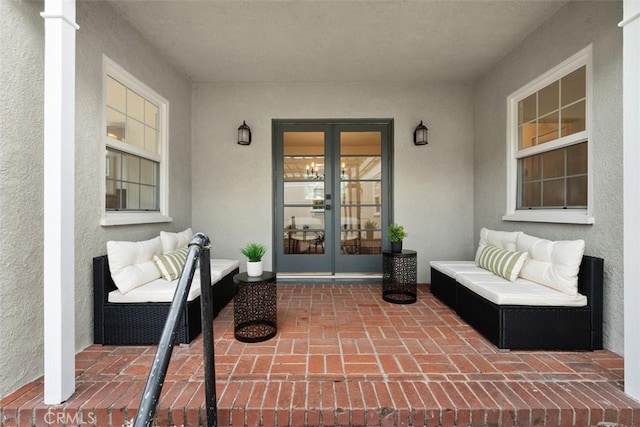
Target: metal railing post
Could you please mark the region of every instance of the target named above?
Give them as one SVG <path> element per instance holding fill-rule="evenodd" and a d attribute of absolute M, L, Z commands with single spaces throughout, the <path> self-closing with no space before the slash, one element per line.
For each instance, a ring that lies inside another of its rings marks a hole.
<path fill-rule="evenodd" d="M 134 427 L 151 426 L 172 353 L 177 333 L 178 321 L 183 312 L 186 305 L 189 289 L 193 279 L 199 257 L 205 247 L 207 247 L 207 261 L 209 257 L 209 237 L 199 232 L 191 240 L 189 244 L 189 250 L 170 308 L 164 328 L 159 342 L 158 347 L 143 393 L 133 425 Z M 201 284 L 207 283 L 211 288 L 210 275 L 210 264 L 208 261 L 205 268 L 201 268 L 201 279 L 202 277 L 202 270 L 206 270 L 208 281 Z M 208 322 L 209 327 L 212 332 L 212 322 Z M 209 300 L 211 295 L 209 288 Z"/>
<path fill-rule="evenodd" d="M 216 389 L 215 366 L 214 344 L 213 327 L 213 304 L 211 280 L 210 259 L 210 248 L 208 238 L 206 244 L 200 254 L 201 296 L 201 309 L 203 344 L 204 378 L 205 386 L 205 404 L 206 422 L 208 427 L 217 427 L 217 406 Z"/>

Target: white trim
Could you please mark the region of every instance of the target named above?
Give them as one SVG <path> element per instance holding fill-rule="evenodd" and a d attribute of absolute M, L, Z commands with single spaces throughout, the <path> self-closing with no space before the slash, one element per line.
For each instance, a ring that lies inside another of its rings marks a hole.
<path fill-rule="evenodd" d="M 43 328 L 44 352 L 44 404 L 59 404 L 67 400 L 75 391 L 75 191 L 75 57 L 76 48 L 75 0 L 46 0 L 43 14 L 45 31 L 44 40 L 44 155 L 44 268 L 43 272 L 44 290 L 43 310 L 44 314 Z"/>
<path fill-rule="evenodd" d="M 581 224 L 594 224 L 595 220 L 587 211 L 578 209 L 574 210 L 552 209 L 541 209 L 537 210 L 517 210 L 513 213 L 502 216 L 502 220 L 509 221 L 536 222 L 558 223 Z"/>
<path fill-rule="evenodd" d="M 507 98 L 507 128 L 506 136 L 507 152 L 506 202 L 505 215 L 501 218 L 506 221 L 518 221 L 560 223 L 591 224 L 595 222 L 593 214 L 593 143 L 590 139 L 592 124 L 592 45 L 589 45 L 563 62 L 511 94 Z M 568 209 L 537 209 L 517 210 L 517 185 L 518 159 L 524 157 L 580 143 L 587 141 L 588 160 L 587 209 L 582 210 Z M 553 82 L 583 66 L 586 66 L 586 110 L 585 131 L 560 138 L 554 141 L 523 149 L 518 149 L 517 144 L 518 140 L 517 109 L 519 101 Z"/>
<path fill-rule="evenodd" d="M 624 19 L 618 23 L 618 27 L 623 27 L 629 24 L 634 21 L 640 17 L 640 10 L 638 10 L 630 16 Z"/>
<path fill-rule="evenodd" d="M 157 212 L 117 212 L 107 211 L 100 220 L 100 225 L 105 226 L 139 224 L 172 222 L 173 218 Z"/>
<path fill-rule="evenodd" d="M 638 283 L 640 276 L 640 222 L 640 170 L 637 166 L 640 162 L 640 100 L 640 58 L 637 53 L 640 48 L 640 19 L 626 24 L 623 29 L 623 145 L 624 219 L 623 223 L 624 235 L 624 365 L 624 391 L 634 399 L 640 400 L 640 320 L 640 311 L 637 306 L 640 299 L 640 287 Z M 638 3 L 626 0 L 624 4 L 625 12 L 638 7 Z"/>
<path fill-rule="evenodd" d="M 103 65 L 102 78 L 103 90 L 101 135 L 105 154 L 101 160 L 100 170 L 103 175 L 106 168 L 106 151 L 107 147 L 152 160 L 159 163 L 159 212 L 128 212 L 107 211 L 105 198 L 106 188 L 106 180 L 102 178 L 101 199 L 101 215 L 100 224 L 104 226 L 151 223 L 168 222 L 172 221 L 169 211 L 169 115 L 170 102 L 105 55 L 103 55 Z M 106 135 L 106 90 L 107 74 L 158 106 L 159 134 L 159 153 L 151 153 L 138 147 L 110 138 Z"/>

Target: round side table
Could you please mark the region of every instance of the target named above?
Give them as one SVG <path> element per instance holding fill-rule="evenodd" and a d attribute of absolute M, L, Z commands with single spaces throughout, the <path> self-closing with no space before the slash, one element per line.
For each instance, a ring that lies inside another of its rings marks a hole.
<path fill-rule="evenodd" d="M 409 304 L 417 302 L 417 255 L 416 251 L 410 250 L 402 250 L 402 252 L 397 252 L 383 251 L 383 277 L 382 294 L 384 300 L 391 303 L 402 304 Z"/>
<path fill-rule="evenodd" d="M 265 270 L 261 276 L 252 277 L 244 273 L 236 274 L 233 278 L 236 290 L 234 301 L 234 336 L 238 341 L 253 343 L 272 339 L 277 333 L 277 297 L 276 274 Z"/>

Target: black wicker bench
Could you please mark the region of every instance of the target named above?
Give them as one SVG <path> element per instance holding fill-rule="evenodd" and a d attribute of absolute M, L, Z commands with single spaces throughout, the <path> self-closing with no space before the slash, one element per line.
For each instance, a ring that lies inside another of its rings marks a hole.
<path fill-rule="evenodd" d="M 94 343 L 99 344 L 126 345 L 145 345 L 158 343 L 170 308 L 170 303 L 147 302 L 143 303 L 109 303 L 108 294 L 116 288 L 110 274 L 107 255 L 93 258 L 94 310 Z M 201 319 L 200 296 L 191 301 L 188 301 L 180 321 L 176 341 L 181 344 L 189 344 L 201 331 Z M 213 313 L 215 318 L 220 311 L 234 296 L 234 289 L 233 276 L 240 271 L 236 268 L 213 285 Z"/>
<path fill-rule="evenodd" d="M 478 295 L 459 283 L 453 278 L 431 267 L 431 292 L 500 349 L 557 350 L 597 350 L 603 348 L 602 324 L 603 320 L 603 258 L 583 256 L 578 275 L 578 292 L 587 297 L 587 306 L 581 307 L 528 306 L 510 305 L 498 305 Z"/>

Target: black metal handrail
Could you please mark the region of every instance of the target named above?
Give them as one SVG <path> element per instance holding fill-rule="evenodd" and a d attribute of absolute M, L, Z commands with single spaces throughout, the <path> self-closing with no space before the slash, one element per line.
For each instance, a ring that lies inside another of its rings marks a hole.
<path fill-rule="evenodd" d="M 161 337 L 151 370 L 148 376 L 133 427 L 151 426 L 172 353 L 177 333 L 178 323 L 186 305 L 188 294 L 197 266 L 198 258 L 200 263 L 201 297 L 201 311 L 204 365 L 206 426 L 217 427 L 217 413 L 213 340 L 213 318 L 210 261 L 210 239 L 202 233 L 196 233 L 189 243 L 189 251 L 177 287 Z"/>

